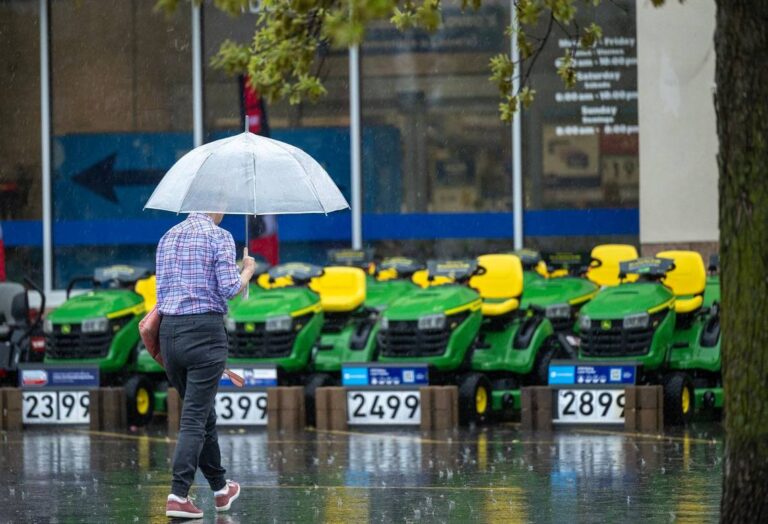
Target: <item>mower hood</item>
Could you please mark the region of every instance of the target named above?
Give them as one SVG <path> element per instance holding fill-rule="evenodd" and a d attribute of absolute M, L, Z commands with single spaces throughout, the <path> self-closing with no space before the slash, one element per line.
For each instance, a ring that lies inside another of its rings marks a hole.
<path fill-rule="evenodd" d="M 460 285 L 447 284 L 414 291 L 393 303 L 384 313 L 387 318 L 393 320 L 413 320 L 425 315 L 445 313 L 447 314 L 458 313 L 457 309 L 468 308 L 474 304 L 479 305 L 479 295 L 473 289 Z"/>
<path fill-rule="evenodd" d="M 144 312 L 144 298 L 130 290 L 100 290 L 73 297 L 68 300 L 62 305 L 47 316 L 47 319 L 56 324 L 67 323 L 79 323 L 86 319 L 102 317 L 115 318 L 130 314 L 139 314 Z"/>
<path fill-rule="evenodd" d="M 660 283 L 646 282 L 639 282 L 620 285 L 603 289 L 589 302 L 581 310 L 581 314 L 595 319 L 619 319 L 631 314 L 647 312 L 653 312 L 663 309 L 665 305 L 671 305 L 674 297 L 671 291 Z"/>
<path fill-rule="evenodd" d="M 267 317 L 282 316 L 296 316 L 311 312 L 320 310 L 320 301 L 318 295 L 305 287 L 291 287 L 263 291 L 258 293 L 246 300 L 242 300 L 230 308 L 229 317 L 238 322 L 256 322 L 265 321 Z"/>
<path fill-rule="evenodd" d="M 530 305 L 544 307 L 556 304 L 566 304 L 579 305 L 588 300 L 599 290 L 597 285 L 585 279 L 569 277 L 542 279 L 536 279 L 526 283 L 523 294 L 521 309 L 525 309 Z"/>

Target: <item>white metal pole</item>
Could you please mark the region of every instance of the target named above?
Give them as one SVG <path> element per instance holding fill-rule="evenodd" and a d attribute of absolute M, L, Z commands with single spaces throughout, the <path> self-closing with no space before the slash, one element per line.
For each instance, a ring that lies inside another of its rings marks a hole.
<path fill-rule="evenodd" d="M 202 59 L 201 6 L 195 2 L 191 2 L 192 16 L 192 47 L 193 99 L 193 130 L 194 148 L 203 144 L 203 88 Z"/>
<path fill-rule="evenodd" d="M 523 195 L 521 149 L 521 107 L 518 103 L 518 108 L 513 117 L 511 135 L 512 133 L 512 193 L 513 199 L 512 203 L 513 209 L 513 241 L 515 249 L 521 249 L 523 245 Z M 512 34 L 511 41 L 511 59 L 516 65 L 519 60 L 519 51 L 516 40 L 516 32 L 518 24 L 514 2 L 510 1 Z M 521 71 L 518 64 L 517 71 L 513 74 L 512 87 L 513 93 L 518 93 L 520 86 L 520 75 Z"/>
<path fill-rule="evenodd" d="M 51 121 L 50 98 L 50 68 L 49 39 L 49 0 L 40 0 L 39 4 L 40 54 L 40 87 L 41 123 L 42 209 L 43 251 L 43 285 L 45 294 L 50 295 L 53 285 L 53 266 L 52 223 L 51 194 Z"/>
<path fill-rule="evenodd" d="M 350 137 L 351 173 L 352 249 L 362 249 L 362 208 L 361 137 L 361 104 L 360 81 L 360 47 L 356 45 L 349 48 L 349 87 L 350 109 Z"/>

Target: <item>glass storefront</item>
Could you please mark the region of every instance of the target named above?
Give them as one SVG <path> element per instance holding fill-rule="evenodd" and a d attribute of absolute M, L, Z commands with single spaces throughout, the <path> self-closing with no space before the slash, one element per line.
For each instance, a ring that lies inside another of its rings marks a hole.
<path fill-rule="evenodd" d="M 597 9 L 580 4 L 576 22 L 583 28 L 593 19 L 603 28 L 604 37 L 593 49 L 582 50 L 556 25 L 530 76 L 530 84 L 536 91 L 536 102 L 522 113 L 522 153 L 524 180 L 525 236 L 527 245 L 546 251 L 555 249 L 586 250 L 601 242 L 637 242 L 638 228 L 639 170 L 638 157 L 637 71 L 635 1 L 618 0 Z M 565 88 L 554 67 L 557 59 L 569 48 L 573 51 L 578 84 L 572 89 Z M 547 30 L 543 25 L 539 30 L 542 34 Z"/>
<path fill-rule="evenodd" d="M 498 94 L 494 85 L 488 81 L 488 63 L 491 56 L 509 50 L 509 39 L 503 32 L 509 21 L 509 3 L 490 1 L 479 10 L 462 12 L 457 6 L 444 6 L 442 28 L 433 34 L 418 30 L 400 33 L 386 20 L 376 23 L 368 30 L 362 52 L 364 238 L 386 254 L 394 249 L 423 257 L 472 255 L 491 250 L 496 244 L 510 250 L 512 231 L 511 198 L 511 145 L 510 128 L 498 119 Z"/>
<path fill-rule="evenodd" d="M 181 9 L 170 19 L 154 12 L 154 0 L 58 0 L 51 3 L 50 22 L 52 133 L 52 190 L 54 265 L 54 288 L 63 288 L 73 276 L 92 273 L 95 266 L 125 263 L 154 268 L 154 251 L 161 234 L 179 218 L 166 213 L 143 211 L 142 207 L 166 170 L 193 145 L 192 132 L 190 10 Z"/>
<path fill-rule="evenodd" d="M 0 121 L 2 125 L 0 136 L 0 219 L 2 223 L 7 279 L 20 282 L 25 275 L 42 285 L 42 195 L 40 121 L 40 76 L 39 61 L 40 53 L 39 2 L 34 0 L 0 1 L 0 94 Z"/>
<path fill-rule="evenodd" d="M 171 18 L 154 11 L 155 0 L 56 0 L 49 3 L 52 141 L 51 184 L 54 288 L 63 289 L 72 276 L 90 273 L 95 266 L 119 262 L 154 267 L 154 249 L 161 234 L 182 217 L 141 209 L 163 173 L 193 145 L 192 17 L 189 5 L 182 3 Z M 445 5 L 442 28 L 431 34 L 421 31 L 398 32 L 386 19 L 371 26 L 361 47 L 363 242 L 383 255 L 402 254 L 424 258 L 470 256 L 513 248 L 511 127 L 498 119 L 498 92 L 489 80 L 488 58 L 510 48 L 504 30 L 510 19 L 510 2 L 491 0 L 476 11 Z M 605 38 L 591 51 L 576 50 L 578 88 L 565 91 L 553 68 L 556 60 L 571 43 L 557 28 L 531 75 L 531 85 L 537 92 L 535 105 L 522 112 L 522 150 L 525 244 L 545 251 L 557 249 L 587 250 L 599 242 L 638 242 L 638 151 L 635 4 L 629 0 L 617 0 L 598 12 Z M 5 236 L 9 278 L 18 279 L 25 274 L 42 281 L 42 219 L 39 1 L 9 0 L 0 3 L 0 45 L 11 52 L 0 54 L 0 88 L 4 96 L 0 111 L 5 131 L 0 137 L 0 213 Z M 321 71 L 329 95 L 315 104 L 266 104 L 270 136 L 296 145 L 319 159 L 351 202 L 349 63 L 347 51 L 327 51 Z M 250 41 L 256 18 L 250 11 L 235 19 L 206 4 L 202 12 L 204 138 L 206 142 L 241 132 L 243 125 L 242 83 L 209 66 L 222 40 Z M 351 212 L 327 215 L 281 216 L 277 220 L 281 260 L 324 261 L 327 249 L 348 246 L 351 241 Z M 244 240 L 243 217 L 229 217 L 224 223 L 239 243 Z M 583 17 L 591 7 L 580 6 Z"/>

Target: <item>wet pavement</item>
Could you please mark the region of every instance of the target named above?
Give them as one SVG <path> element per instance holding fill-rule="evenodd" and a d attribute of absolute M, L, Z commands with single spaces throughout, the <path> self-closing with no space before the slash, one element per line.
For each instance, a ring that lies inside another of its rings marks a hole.
<path fill-rule="evenodd" d="M 593 429 L 571 430 L 545 434 L 522 433 L 515 424 L 444 434 L 421 434 L 416 431 L 378 433 L 356 432 L 306 432 L 294 435 L 269 435 L 265 432 L 221 430 L 220 440 L 227 476 L 241 482 L 244 491 L 230 513 L 215 515 L 211 493 L 200 476 L 192 494 L 206 513 L 207 523 L 368 522 L 714 522 L 718 520 L 724 434 L 718 424 L 703 424 L 661 437 Z M 104 433 L 72 428 L 65 430 L 30 429 L 20 433 L 0 433 L 0 522 L 168 522 L 163 513 L 170 480 L 170 462 L 175 441 L 158 428 L 136 433 Z"/>

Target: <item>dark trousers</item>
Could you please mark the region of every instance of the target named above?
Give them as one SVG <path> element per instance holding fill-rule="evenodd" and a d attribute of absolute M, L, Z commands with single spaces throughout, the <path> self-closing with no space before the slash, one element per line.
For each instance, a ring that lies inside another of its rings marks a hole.
<path fill-rule="evenodd" d="M 221 459 L 216 428 L 216 417 L 214 402 L 220 379 L 224 370 L 227 353 L 227 337 L 222 315 L 208 314 L 163 316 L 160 328 L 160 346 L 169 382 L 178 392 L 183 401 L 179 435 L 173 460 L 172 493 L 180 497 L 186 497 L 193 482 L 198 466 L 215 492 L 226 485 L 225 470 L 221 465 Z"/>

